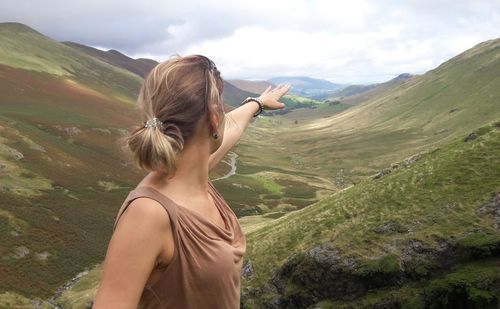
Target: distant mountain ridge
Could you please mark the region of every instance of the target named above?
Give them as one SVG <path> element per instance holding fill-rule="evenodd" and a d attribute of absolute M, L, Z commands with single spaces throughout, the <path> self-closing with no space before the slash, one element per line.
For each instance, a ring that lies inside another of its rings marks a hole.
<path fill-rule="evenodd" d="M 371 84 L 363 85 L 351 85 L 336 91 L 329 97 L 330 100 L 339 98 L 343 98 L 348 97 L 366 92 L 376 88 L 383 87 L 387 87 L 398 83 L 406 80 L 414 76 L 414 75 L 407 73 L 402 73 L 396 77 L 386 82 L 380 83 Z"/>
<path fill-rule="evenodd" d="M 144 79 L 150 71 L 157 65 L 160 63 L 155 60 L 143 58 L 134 59 L 125 55 L 118 51 L 114 50 L 103 51 L 92 47 L 77 43 L 66 41 L 68 42 L 62 42 L 67 45 L 80 50 L 105 62 L 124 69 L 136 74 Z M 235 107 L 247 97 L 252 96 L 256 96 L 256 94 L 242 89 L 225 80 L 224 83 L 224 90 L 223 94 L 224 102 L 226 105 L 225 110 L 228 111 Z"/>
<path fill-rule="evenodd" d="M 280 77 L 275 77 L 267 80 L 267 82 L 275 85 L 288 83 L 292 85 L 291 93 L 311 98 L 323 97 L 325 94 L 332 93 L 337 90 L 345 87 L 345 85 L 334 83 L 324 79 L 320 79 L 303 76 L 282 76 Z"/>
<path fill-rule="evenodd" d="M 120 67 L 130 71 L 138 75 L 143 78 L 159 63 L 155 60 L 142 58 L 134 59 L 118 51 L 114 50 L 103 51 L 89 46 L 69 41 L 65 41 L 60 43 L 62 43 L 71 47 L 81 50 L 86 53 L 118 67 Z"/>
<path fill-rule="evenodd" d="M 239 79 L 229 79 L 228 82 L 229 82 L 235 86 L 245 91 L 255 93 L 261 93 L 269 86 L 275 86 L 274 84 L 267 82 L 269 81 L 264 81 L 260 80 L 258 81 Z"/>

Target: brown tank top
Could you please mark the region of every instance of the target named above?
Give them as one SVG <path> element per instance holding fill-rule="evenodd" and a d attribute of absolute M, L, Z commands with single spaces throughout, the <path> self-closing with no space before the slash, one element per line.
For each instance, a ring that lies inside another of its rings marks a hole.
<path fill-rule="evenodd" d="M 140 197 L 147 197 L 155 200 L 161 204 L 169 214 L 175 244 L 174 255 L 170 263 L 166 266 L 156 265 L 153 270 L 141 296 L 138 308 L 143 309 L 154 309 L 158 308 L 167 309 L 204 309 L 233 309 L 240 308 L 240 275 L 246 248 L 246 240 L 238 219 L 224 199 L 209 180 L 209 192 L 225 223 L 225 229 L 194 211 L 178 204 L 152 187 L 138 187 L 130 191 L 118 212 L 114 223 L 113 232 L 121 215 L 133 200 Z"/>

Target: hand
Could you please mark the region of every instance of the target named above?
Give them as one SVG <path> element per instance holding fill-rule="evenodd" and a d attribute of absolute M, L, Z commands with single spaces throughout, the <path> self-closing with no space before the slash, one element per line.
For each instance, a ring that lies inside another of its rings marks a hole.
<path fill-rule="evenodd" d="M 291 87 L 290 83 L 284 85 L 280 85 L 273 89 L 272 88 L 271 90 L 272 86 L 270 86 L 258 97 L 262 100 L 265 109 L 273 110 L 278 109 L 285 107 L 284 103 L 278 101 L 282 96 L 286 94 Z"/>

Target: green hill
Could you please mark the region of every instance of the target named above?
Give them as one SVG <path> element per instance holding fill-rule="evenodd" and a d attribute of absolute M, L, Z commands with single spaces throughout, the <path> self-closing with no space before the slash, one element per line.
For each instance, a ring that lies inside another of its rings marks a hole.
<path fill-rule="evenodd" d="M 364 180 L 352 187 L 305 208 L 288 214 L 247 232 L 248 247 L 243 285 L 243 308 L 287 308 L 305 308 L 321 301 L 321 308 L 354 308 L 348 305 L 367 306 L 391 304 L 390 309 L 413 304 L 415 308 L 422 308 L 426 305 L 442 304 L 443 308 L 456 308 L 466 303 L 480 306 L 500 302 L 500 241 L 498 212 L 500 207 L 500 120 L 491 125 L 480 128 L 471 135 L 460 136 L 450 143 L 416 155 L 411 159 L 389 167 L 390 173 Z"/>
<path fill-rule="evenodd" d="M 96 58 L 89 56 L 83 52 L 47 37 L 23 24 L 15 23 L 0 23 L 0 39 L 2 43 L 0 47 L 0 63 L 15 68 L 43 72 L 70 79 L 87 86 L 111 98 L 134 102 L 139 90 L 142 79 L 136 75 L 126 70 L 111 65 Z"/>
<path fill-rule="evenodd" d="M 157 61 L 149 59 L 133 59 L 115 50 L 104 51 L 84 45 L 73 42 L 63 42 L 64 44 L 79 50 L 93 57 L 95 57 L 105 62 L 117 67 L 122 68 L 138 75 L 144 78 L 158 63 Z M 250 96 L 258 96 L 255 93 L 241 89 L 226 80 L 224 86 L 223 98 L 226 106 L 224 110 L 229 111 L 236 107 L 246 98 Z"/>
<path fill-rule="evenodd" d="M 456 136 L 460 136 L 500 117 L 499 101 L 500 97 L 500 39 L 484 42 L 444 63 L 423 75 L 413 77 L 404 81 L 399 85 L 378 93 L 367 100 L 332 116 L 322 117 L 319 110 L 308 117 L 306 111 L 300 112 L 303 117 L 294 124 L 296 112 L 290 112 L 280 119 L 281 125 L 272 133 L 280 137 L 275 140 L 276 148 L 286 147 L 287 151 L 278 153 L 283 159 L 291 155 L 304 158 L 297 160 L 300 170 L 325 177 L 342 177 L 345 183 L 355 183 L 393 162 L 417 152 L 449 141 Z M 262 166 L 282 167 L 286 162 L 276 162 L 275 157 L 259 156 L 259 160 L 253 160 L 250 145 L 253 141 L 249 139 L 245 146 L 245 150 L 249 150 L 247 163 Z"/>
<path fill-rule="evenodd" d="M 67 41 L 62 43 L 73 48 L 78 49 L 92 56 L 110 64 L 117 67 L 122 68 L 136 74 L 144 79 L 150 71 L 159 63 L 154 60 L 141 58 L 135 59 L 129 57 L 123 54 L 116 50 L 111 50 L 105 51 L 81 44 Z"/>
<path fill-rule="evenodd" d="M 134 98 L 141 84 L 141 78 L 123 69 L 113 66 L 51 39 L 22 24 L 6 23 L 0 25 L 0 143 L 0 257 L 0 302 L 19 299 L 6 291 L 30 298 L 52 296 L 57 287 L 90 265 L 102 260 L 106 246 L 101 237 L 110 233 L 110 223 L 123 196 L 141 176 L 140 172 L 130 167 L 130 161 L 122 152 L 118 141 L 130 126 L 140 120 Z"/>
<path fill-rule="evenodd" d="M 351 85 L 341 89 L 336 92 L 327 100 L 332 101 L 365 93 L 373 90 L 377 88 L 387 88 L 399 84 L 399 83 L 412 77 L 413 75 L 407 73 L 403 73 L 392 79 L 386 82 L 364 85 Z"/>

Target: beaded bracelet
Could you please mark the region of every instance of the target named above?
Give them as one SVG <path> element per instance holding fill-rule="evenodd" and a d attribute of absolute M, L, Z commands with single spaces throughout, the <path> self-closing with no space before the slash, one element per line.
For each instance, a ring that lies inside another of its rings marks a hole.
<path fill-rule="evenodd" d="M 245 99 L 240 105 L 241 106 L 244 104 L 249 103 L 247 102 L 253 101 L 257 102 L 259 105 L 259 110 L 252 116 L 255 117 L 256 117 L 262 113 L 264 108 L 264 105 L 261 99 L 257 97 L 249 97 Z"/>

